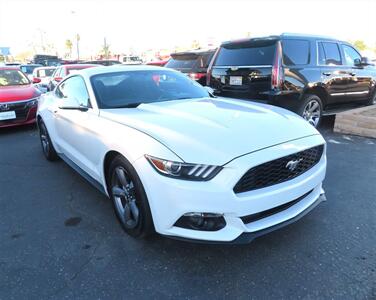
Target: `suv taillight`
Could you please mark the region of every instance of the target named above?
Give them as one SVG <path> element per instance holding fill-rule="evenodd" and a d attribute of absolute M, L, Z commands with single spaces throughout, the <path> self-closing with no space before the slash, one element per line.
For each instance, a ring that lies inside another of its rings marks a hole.
<path fill-rule="evenodd" d="M 189 73 L 188 76 L 192 79 L 197 81 L 201 79 L 202 77 L 206 76 L 206 73 Z"/>
<path fill-rule="evenodd" d="M 271 80 L 271 88 L 274 89 L 280 89 L 282 88 L 283 80 L 282 60 L 282 54 L 281 43 L 277 41 L 274 62 L 272 69 Z"/>
<path fill-rule="evenodd" d="M 210 86 L 210 82 L 212 73 L 212 68 L 216 58 L 220 50 L 220 46 L 215 52 L 211 60 L 207 69 L 206 80 L 206 85 L 209 86 Z"/>

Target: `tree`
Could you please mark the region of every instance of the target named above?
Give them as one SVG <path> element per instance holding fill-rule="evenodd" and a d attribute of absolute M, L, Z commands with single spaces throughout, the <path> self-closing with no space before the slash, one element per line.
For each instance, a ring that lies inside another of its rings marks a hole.
<path fill-rule="evenodd" d="M 355 42 L 353 43 L 356 48 L 361 51 L 365 50 L 366 48 L 367 50 L 367 46 L 364 41 L 360 40 L 355 40 L 357 41 L 353 41 Z"/>
<path fill-rule="evenodd" d="M 72 55 L 73 44 L 72 41 L 69 39 L 67 39 L 65 43 L 65 46 L 68 51 L 69 56 L 71 59 Z"/>

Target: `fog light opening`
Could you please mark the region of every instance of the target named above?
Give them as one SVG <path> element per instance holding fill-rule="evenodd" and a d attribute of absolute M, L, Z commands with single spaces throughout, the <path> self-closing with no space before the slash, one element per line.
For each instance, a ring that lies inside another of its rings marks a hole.
<path fill-rule="evenodd" d="M 223 214 L 209 213 L 202 213 L 190 212 L 192 213 L 187 213 L 182 216 L 178 220 L 174 225 L 175 226 L 184 228 L 189 229 L 203 231 L 218 231 L 226 226 L 225 218 L 224 220 Z"/>

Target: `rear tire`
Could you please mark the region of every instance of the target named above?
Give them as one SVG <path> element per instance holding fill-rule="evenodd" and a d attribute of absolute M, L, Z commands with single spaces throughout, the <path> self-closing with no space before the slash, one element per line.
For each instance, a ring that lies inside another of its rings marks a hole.
<path fill-rule="evenodd" d="M 140 238 L 146 237 L 154 232 L 154 227 L 151 213 L 146 193 L 137 172 L 127 159 L 119 155 L 110 164 L 107 174 L 108 190 L 112 201 L 116 216 L 124 230 L 127 233 L 133 237 Z"/>
<path fill-rule="evenodd" d="M 38 122 L 39 134 L 43 153 L 47 160 L 51 161 L 55 161 L 59 158 L 52 143 L 48 132 L 43 120 L 39 120 Z"/>
<path fill-rule="evenodd" d="M 307 94 L 303 96 L 303 97 L 301 105 L 298 110 L 297 113 L 301 116 L 313 126 L 316 128 L 320 125 L 322 117 L 323 107 L 322 101 L 321 100 L 317 95 L 311 94 Z"/>

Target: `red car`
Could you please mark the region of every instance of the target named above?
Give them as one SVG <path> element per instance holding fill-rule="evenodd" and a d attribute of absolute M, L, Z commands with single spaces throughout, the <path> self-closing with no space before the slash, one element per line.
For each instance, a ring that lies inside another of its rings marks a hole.
<path fill-rule="evenodd" d="M 147 63 L 146 64 L 146 65 L 150 65 L 163 67 L 168 61 L 168 59 L 166 60 L 155 61 L 151 61 Z"/>
<path fill-rule="evenodd" d="M 19 68 L 11 67 L 0 67 L 0 127 L 7 127 L 21 125 L 31 124 L 35 123 L 35 120 L 38 102 L 41 92 L 35 88 L 25 74 L 21 72 Z"/>
<path fill-rule="evenodd" d="M 66 64 L 68 65 L 64 65 L 58 66 L 53 74 L 51 79 L 48 85 L 48 90 L 50 91 L 54 90 L 54 89 L 62 79 L 71 73 L 75 71 L 78 71 L 87 68 L 96 67 L 100 66 L 97 64 Z"/>

